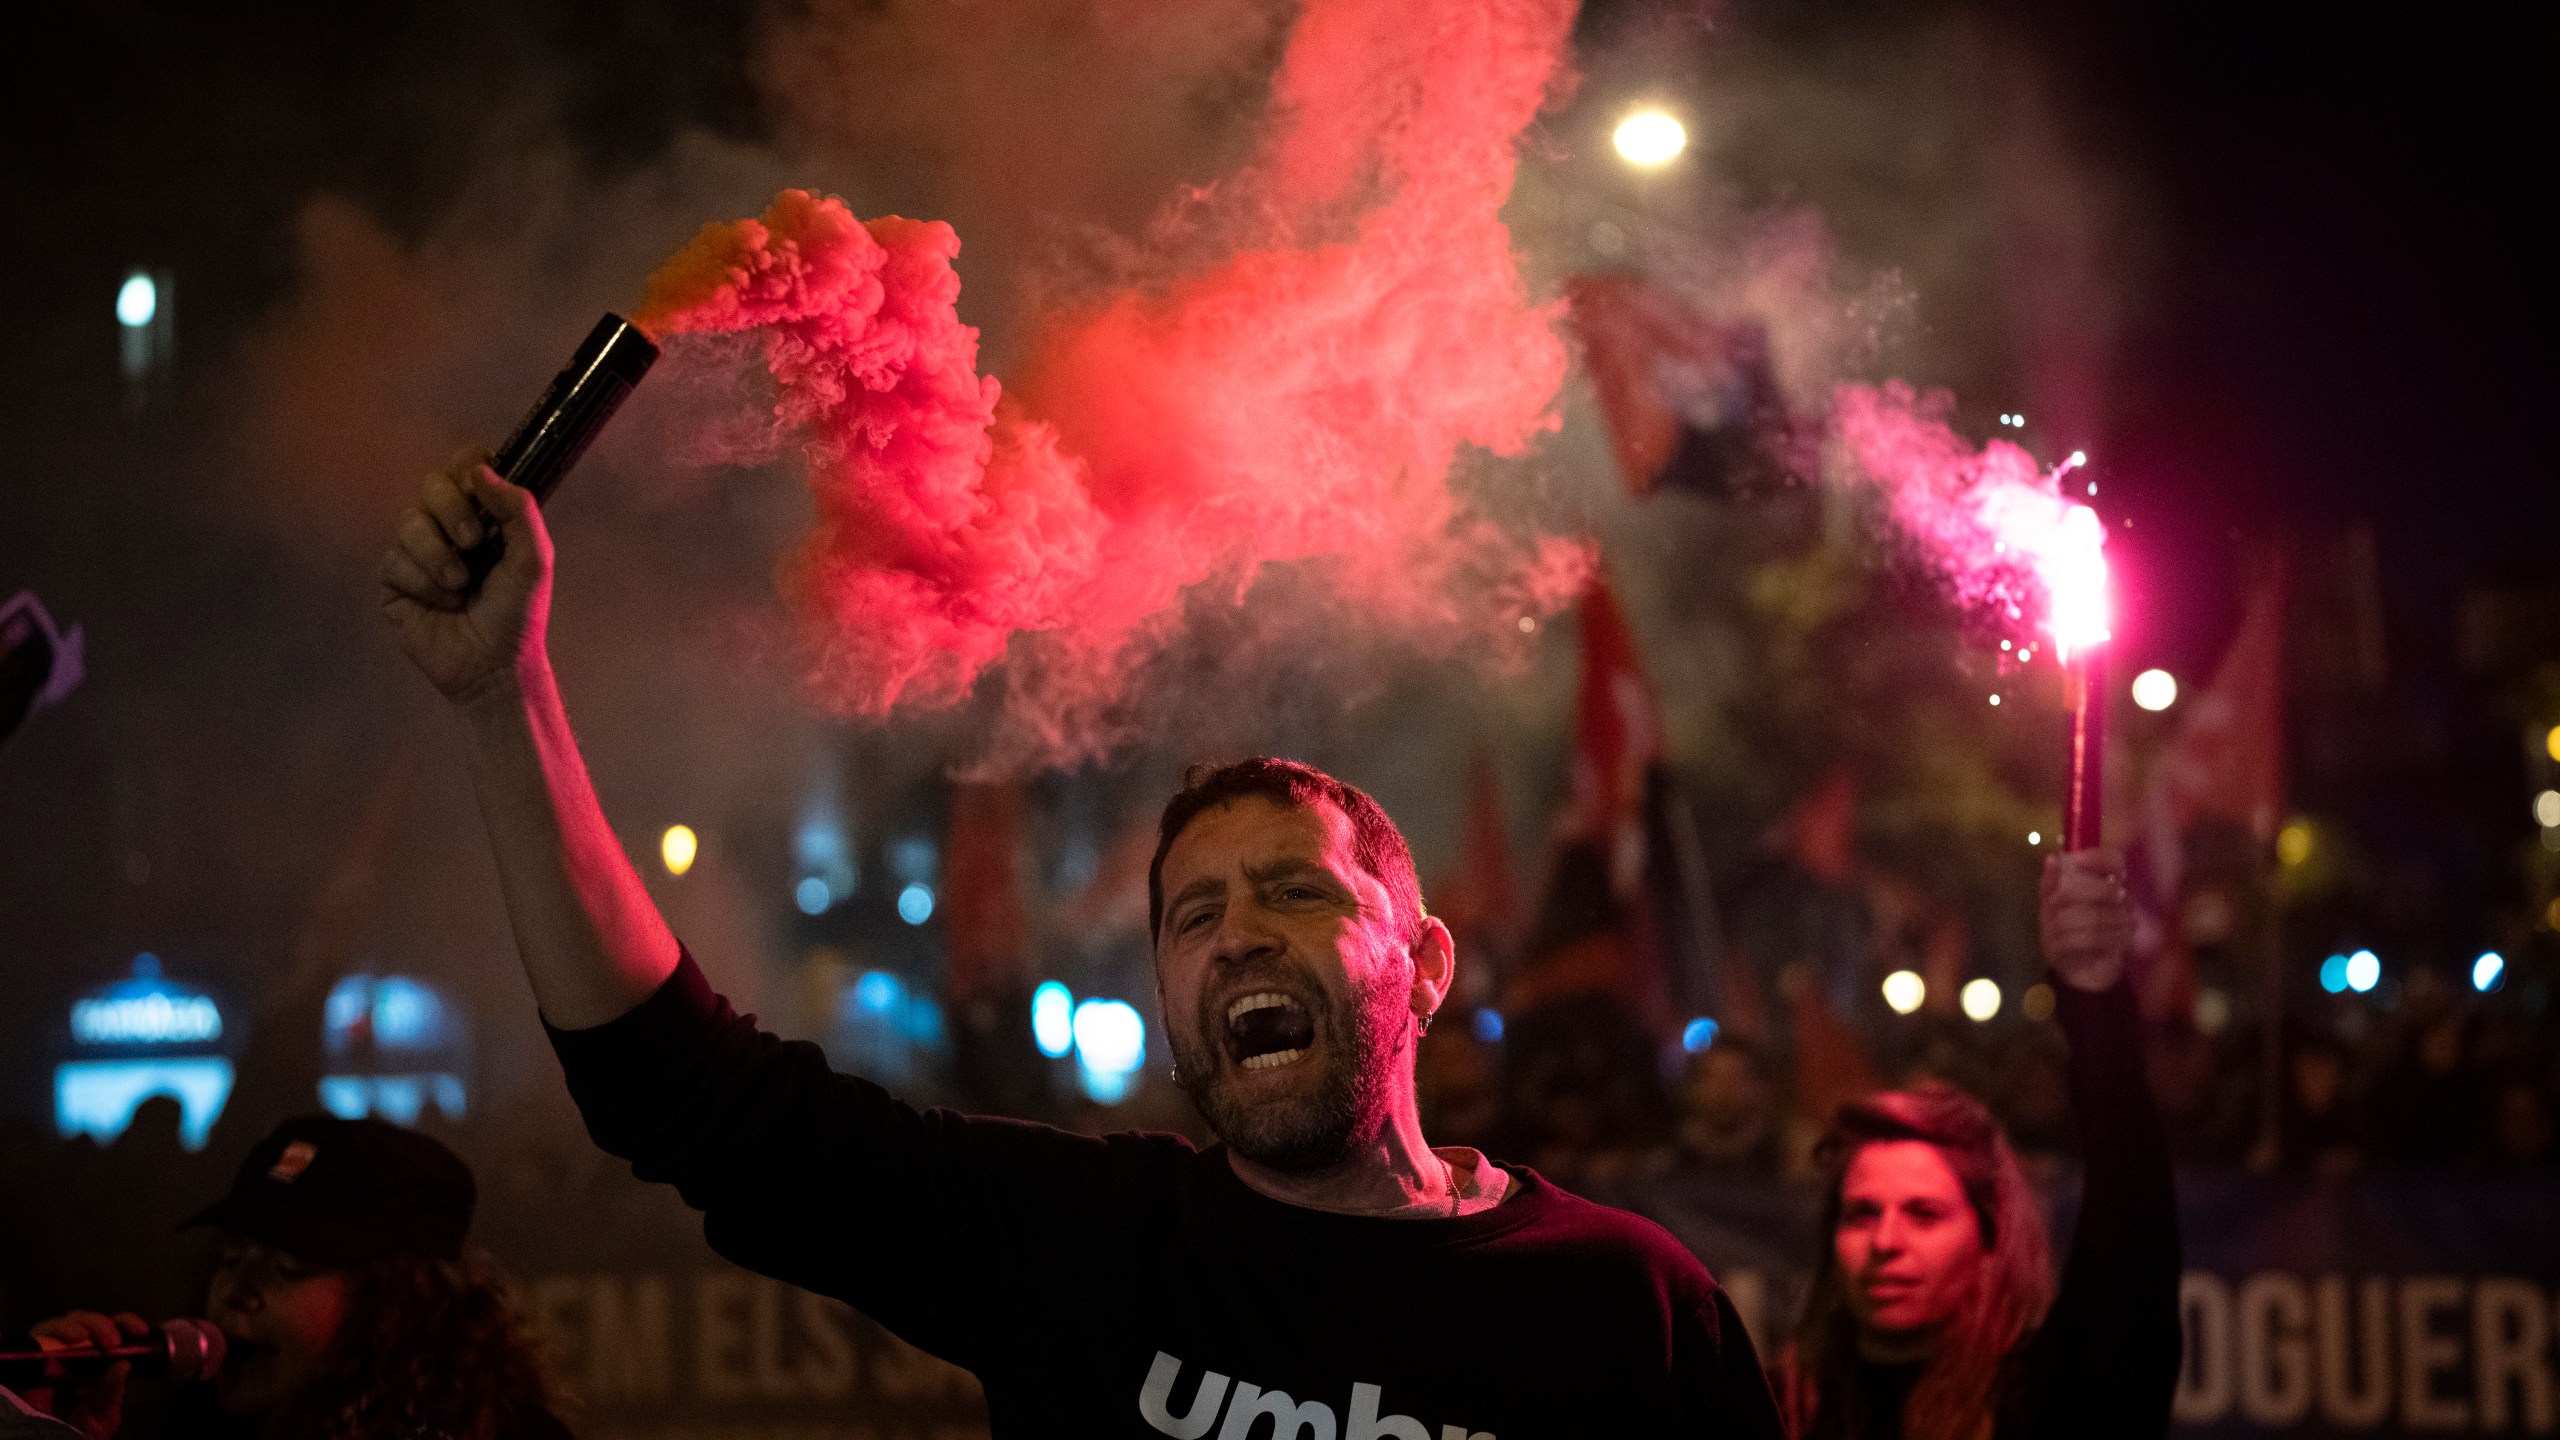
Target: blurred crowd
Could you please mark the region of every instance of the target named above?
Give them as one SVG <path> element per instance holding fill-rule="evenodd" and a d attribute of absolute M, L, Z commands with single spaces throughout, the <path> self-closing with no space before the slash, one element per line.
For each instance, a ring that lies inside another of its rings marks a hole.
<path fill-rule="evenodd" d="M 1895 963 L 1860 927 L 1790 895 L 1783 945 L 1755 944 L 1752 898 L 1744 896 L 1722 955 L 1728 1002 L 1753 974 L 1764 975 L 1768 1001 L 1730 1005 L 1724 1024 L 1664 1024 L 1625 971 L 1649 943 L 1643 914 L 1607 899 L 1596 876 L 1577 885 L 1569 852 L 1499 991 L 1465 1024 L 1436 1027 L 1425 1042 L 1419 1073 L 1428 1134 L 1529 1164 L 1566 1183 L 1605 1193 L 1617 1180 L 1676 1171 L 1728 1178 L 1809 1180 L 1812 1147 L 1839 1102 L 1867 1089 L 1943 1079 L 1979 1097 L 2002 1118 L 2030 1168 L 2049 1179 L 2067 1163 L 2074 1144 L 2064 1040 L 2043 985 L 2024 986 L 1993 1024 L 1970 1019 L 1944 1000 L 1899 1016 L 1878 1002 L 1876 979 Z M 2368 1171 L 2413 1171 L 2455 1178 L 2560 1175 L 2560 1027 L 2537 996 L 2481 993 L 2449 974 L 2418 965 L 2373 994 L 2341 994 L 2289 1013 L 2271 1053 L 2267 1028 L 2252 1017 L 2146 1022 L 2149 1071 L 2177 1160 L 2188 1166 L 2337 1177 Z M 1821 891 L 1792 865 L 1796 888 Z"/>

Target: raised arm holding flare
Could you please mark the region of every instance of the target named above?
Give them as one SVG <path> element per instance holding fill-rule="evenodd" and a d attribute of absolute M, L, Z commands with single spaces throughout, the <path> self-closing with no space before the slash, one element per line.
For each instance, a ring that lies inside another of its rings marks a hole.
<path fill-rule="evenodd" d="M 1409 848 L 1375 800 L 1313 767 L 1266 758 L 1195 772 L 1166 807 L 1149 884 L 1158 991 L 1179 1081 L 1222 1140 L 1204 1152 L 1172 1135 L 1079 1136 L 1020 1122 L 912 1109 L 869 1082 L 832 1072 L 818 1048 L 769 1036 L 716 995 L 658 916 L 593 797 L 543 650 L 551 550 L 529 498 L 467 464 L 432 479 L 383 564 L 384 608 L 405 649 L 456 706 L 524 962 L 575 1099 L 596 1141 L 703 1212 L 712 1247 L 744 1266 L 852 1303 L 913 1344 L 974 1371 L 985 1386 L 993 1433 L 1284 1440 L 1456 1440 L 1634 1434 L 1777 1439 L 1776 1408 L 1733 1305 L 1698 1262 L 1655 1225 L 1562 1192 L 1532 1172 L 1424 1139 L 1412 1086 L 1415 1042 L 1448 992 L 1457 962 L 1447 928 L 1424 912 Z M 469 592 L 459 552 L 479 538 L 483 509 L 505 528 L 506 557 L 481 589 Z"/>
<path fill-rule="evenodd" d="M 580 1028 L 601 1024 L 632 1009 L 662 985 L 678 964 L 679 948 L 603 816 L 572 735 L 544 642 L 551 596 L 552 545 L 531 495 L 500 478 L 475 455 L 428 478 L 419 505 L 404 516 L 381 565 L 382 610 L 408 656 L 452 704 L 461 722 L 478 795 L 520 955 L 544 1017 L 557 1026 Z M 475 590 L 461 553 L 478 544 L 493 522 L 503 531 L 504 555 Z"/>

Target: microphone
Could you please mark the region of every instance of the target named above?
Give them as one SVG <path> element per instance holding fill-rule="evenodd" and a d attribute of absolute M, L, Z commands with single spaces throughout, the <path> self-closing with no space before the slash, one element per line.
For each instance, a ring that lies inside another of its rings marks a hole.
<path fill-rule="evenodd" d="M 227 1338 L 219 1328 L 205 1320 L 180 1318 L 166 1321 L 141 1336 L 104 1351 L 91 1347 L 49 1351 L 38 1348 L 0 1350 L 0 1383 L 15 1387 L 42 1386 L 64 1374 L 94 1374 L 121 1360 L 132 1362 L 136 1374 L 158 1376 L 181 1384 L 209 1381 L 218 1374 L 227 1350 Z"/>
<path fill-rule="evenodd" d="M 660 348 L 634 324 L 610 312 L 600 319 L 540 400 L 491 459 L 490 466 L 500 477 L 531 492 L 537 503 L 546 502 L 565 475 L 660 356 Z M 491 533 L 462 557 L 475 582 L 485 577 L 503 552 L 503 540 L 492 525 Z"/>

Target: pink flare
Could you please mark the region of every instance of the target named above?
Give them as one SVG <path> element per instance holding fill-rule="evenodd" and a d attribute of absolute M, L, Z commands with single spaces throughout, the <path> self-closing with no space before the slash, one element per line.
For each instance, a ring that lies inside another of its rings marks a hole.
<path fill-rule="evenodd" d="M 2059 469 L 2048 474 L 2024 448 L 1997 438 L 1977 449 L 1946 424 L 1953 398 L 1942 390 L 1920 395 L 1898 380 L 1879 387 L 1844 385 L 1835 396 L 1838 430 L 1859 473 L 1876 485 L 1897 528 L 1947 582 L 1960 603 L 1989 615 L 2031 620 L 2051 636 L 2060 660 L 2110 637 L 2104 524 L 2091 508 L 2062 495 Z"/>

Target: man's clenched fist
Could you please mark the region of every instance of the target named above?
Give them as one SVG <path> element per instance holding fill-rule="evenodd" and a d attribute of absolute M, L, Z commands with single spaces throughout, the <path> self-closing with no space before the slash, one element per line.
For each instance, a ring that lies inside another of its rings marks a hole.
<path fill-rule="evenodd" d="M 2040 919 L 2042 949 L 2049 964 L 2065 981 L 2082 990 L 2102 990 L 2112 987 L 2123 974 L 2123 961 L 2133 933 L 2132 913 L 2123 882 L 2124 865 L 2121 856 L 2113 850 L 2095 849 L 2048 857 L 2043 874 Z"/>
<path fill-rule="evenodd" d="M 476 453 L 427 478 L 419 504 L 404 515 L 381 564 L 382 610 L 406 654 L 450 701 L 465 703 L 515 681 L 524 662 L 541 656 L 549 602 L 553 549 L 531 494 L 499 478 Z M 486 577 L 475 584 L 463 558 L 494 530 L 502 537 L 503 553 Z"/>

